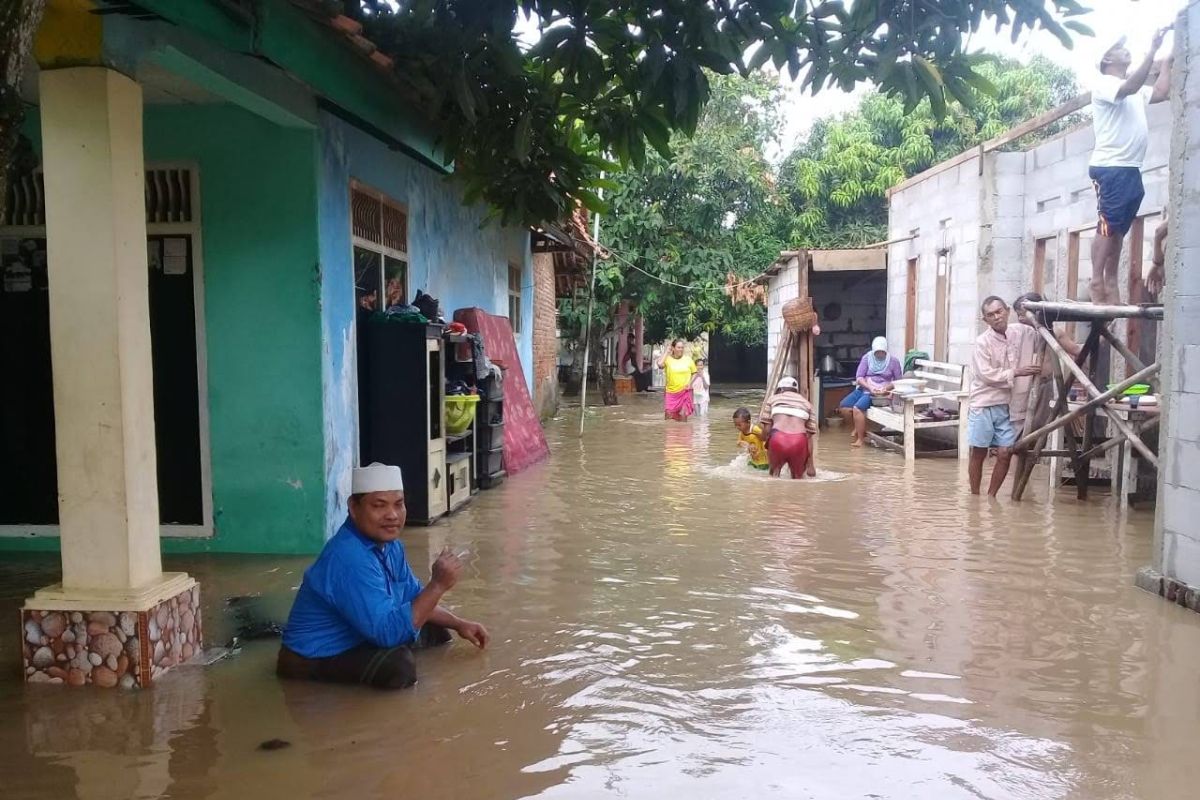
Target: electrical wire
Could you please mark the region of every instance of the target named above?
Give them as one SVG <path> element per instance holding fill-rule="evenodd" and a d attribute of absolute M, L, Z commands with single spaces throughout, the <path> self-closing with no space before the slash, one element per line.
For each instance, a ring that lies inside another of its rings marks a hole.
<path fill-rule="evenodd" d="M 766 270 L 753 277 L 731 285 L 719 286 L 710 284 L 698 285 L 691 285 L 683 284 L 652 274 L 610 247 L 605 246 L 606 252 L 633 269 L 647 276 L 664 284 L 691 291 L 709 291 L 713 290 L 723 292 L 755 283 L 761 278 L 767 275 Z"/>

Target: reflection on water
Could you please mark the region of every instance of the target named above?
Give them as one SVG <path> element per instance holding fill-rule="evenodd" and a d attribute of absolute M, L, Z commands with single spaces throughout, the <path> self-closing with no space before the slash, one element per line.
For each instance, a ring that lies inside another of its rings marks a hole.
<path fill-rule="evenodd" d="M 471 568 L 451 598 L 457 609 L 490 625 L 495 645 L 483 655 L 464 645 L 419 654 L 420 682 L 412 691 L 387 694 L 346 687 L 278 683 L 273 677 L 274 642 L 250 642 L 239 657 L 205 668 L 179 669 L 145 692 L 66 691 L 0 680 L 0 794 L 7 798 L 255 797 L 658 798 L 680 790 L 699 798 L 1057 798 L 1174 797 L 1198 784 L 1200 764 L 1191 753 L 1200 695 L 1194 667 L 1200 657 L 1200 617 L 1133 589 L 1132 573 L 1149 560 L 1151 517 L 1103 504 L 990 503 L 966 496 L 957 464 L 931 460 L 909 468 L 893 454 L 849 450 L 839 431 L 823 437 L 817 481 L 768 480 L 738 461 L 729 401 L 716 403 L 707 421 L 665 424 L 654 398 L 634 398 L 591 419 L 581 444 L 574 413 L 551 425 L 553 459 L 477 499 L 449 522 L 404 535 L 413 562 L 426 564 L 445 543 L 471 550 Z M 211 644 L 231 634 L 223 597 L 260 592 L 268 613 L 283 618 L 307 559 L 192 557 L 167 560 L 202 580 Z M 22 595 L 56 577 L 54 558 L 8 555 L 0 565 L 0 619 L 9 618 Z M 0 640 L 5 675 L 16 676 L 16 628 Z M 283 750 L 260 752 L 258 744 L 274 737 L 292 743 Z"/>

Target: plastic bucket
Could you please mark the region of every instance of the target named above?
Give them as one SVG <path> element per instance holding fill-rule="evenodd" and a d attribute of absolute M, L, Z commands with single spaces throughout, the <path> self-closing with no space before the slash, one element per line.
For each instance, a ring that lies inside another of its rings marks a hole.
<path fill-rule="evenodd" d="M 476 406 L 480 399 L 478 395 L 453 395 L 445 397 L 445 423 L 448 435 L 456 435 L 465 432 L 471 425 L 475 417 Z"/>

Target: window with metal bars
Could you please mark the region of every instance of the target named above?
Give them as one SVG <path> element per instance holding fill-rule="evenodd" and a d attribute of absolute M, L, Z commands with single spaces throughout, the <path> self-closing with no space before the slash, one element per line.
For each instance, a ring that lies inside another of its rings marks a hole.
<path fill-rule="evenodd" d="M 408 288 L 407 215 L 405 207 L 378 191 L 354 181 L 351 184 L 351 219 L 356 303 L 364 311 L 384 310 L 392 306 L 409 304 Z"/>
<path fill-rule="evenodd" d="M 193 171 L 185 167 L 146 168 L 144 181 L 146 216 L 147 224 L 189 223 L 196 221 Z M 7 186 L 7 200 L 0 226 L 13 227 L 40 227 L 45 225 L 45 193 L 43 172 L 40 170 L 14 175 Z"/>
<path fill-rule="evenodd" d="M 522 268 L 511 263 L 508 267 L 508 307 L 510 322 L 514 334 L 520 334 L 521 328 Z"/>

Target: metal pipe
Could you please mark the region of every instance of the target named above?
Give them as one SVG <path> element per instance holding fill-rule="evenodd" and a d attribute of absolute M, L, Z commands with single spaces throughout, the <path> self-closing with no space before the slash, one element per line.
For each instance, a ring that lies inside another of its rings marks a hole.
<path fill-rule="evenodd" d="M 581 407 L 579 427 L 579 437 L 583 436 L 587 407 L 586 403 L 590 349 L 592 338 L 592 318 L 594 309 L 595 295 L 596 271 L 598 258 L 600 214 L 593 212 L 593 237 L 591 282 L 587 316 L 584 327 L 585 335 L 585 347 L 582 378 L 581 383 Z"/>

